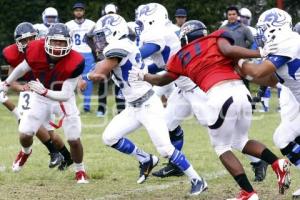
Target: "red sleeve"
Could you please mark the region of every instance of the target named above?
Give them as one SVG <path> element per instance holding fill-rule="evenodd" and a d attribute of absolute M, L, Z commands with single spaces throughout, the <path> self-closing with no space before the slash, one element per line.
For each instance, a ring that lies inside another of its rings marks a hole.
<path fill-rule="evenodd" d="M 180 61 L 178 57 L 176 55 L 178 54 L 174 55 L 169 59 L 169 60 L 166 67 L 167 71 L 170 75 L 172 78 L 176 79 L 181 75 L 183 75 L 182 70 L 181 62 Z"/>

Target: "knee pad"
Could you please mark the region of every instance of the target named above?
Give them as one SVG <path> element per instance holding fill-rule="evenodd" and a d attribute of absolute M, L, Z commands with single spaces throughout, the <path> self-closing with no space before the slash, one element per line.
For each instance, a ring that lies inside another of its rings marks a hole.
<path fill-rule="evenodd" d="M 293 141 L 294 137 L 293 139 L 288 137 L 288 133 L 287 131 L 289 130 L 285 130 L 284 126 L 281 124 L 280 124 L 275 131 L 275 133 L 273 135 L 273 141 L 275 145 L 277 148 L 282 149 L 286 147 L 289 143 Z"/>
<path fill-rule="evenodd" d="M 232 144 L 232 148 L 233 148 L 241 152 L 242 152 L 245 146 L 249 140 L 248 138 L 244 138 L 240 139 L 240 141 L 235 142 Z"/>
<path fill-rule="evenodd" d="M 230 145 L 225 145 L 227 146 L 215 146 L 214 149 L 215 151 L 218 156 L 219 157 L 224 153 L 228 151 L 231 151 L 232 150 Z"/>
<path fill-rule="evenodd" d="M 73 116 L 69 116 L 64 119 L 63 123 L 62 127 L 63 126 L 64 133 L 68 141 L 73 141 L 79 139 L 81 134 L 81 122 L 79 116 L 75 115 Z"/>
<path fill-rule="evenodd" d="M 290 142 L 285 148 L 281 149 L 280 149 L 282 154 L 288 158 L 291 162 L 292 163 L 296 166 L 300 165 L 300 145 L 294 142 Z"/>
<path fill-rule="evenodd" d="M 174 146 L 170 144 L 171 145 L 160 146 L 162 147 L 157 147 L 157 150 L 162 157 L 166 158 L 170 158 L 172 155 L 175 149 L 175 148 Z"/>
<path fill-rule="evenodd" d="M 102 140 L 105 145 L 112 146 L 118 142 L 120 138 L 115 138 L 111 137 L 111 133 L 110 135 L 109 132 L 104 131 L 103 135 L 102 136 Z"/>

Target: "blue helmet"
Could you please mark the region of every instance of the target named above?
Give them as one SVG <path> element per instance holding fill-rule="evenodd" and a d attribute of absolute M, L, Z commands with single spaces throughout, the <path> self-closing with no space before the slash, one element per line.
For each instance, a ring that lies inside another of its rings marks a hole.
<path fill-rule="evenodd" d="M 184 46 L 190 42 L 194 40 L 202 37 L 207 35 L 207 28 L 204 23 L 198 20 L 189 20 L 183 24 L 180 30 L 179 36 L 181 43 L 182 46 Z"/>
<path fill-rule="evenodd" d="M 26 48 L 28 41 L 24 39 L 30 38 L 35 39 L 36 39 L 37 35 L 38 34 L 36 29 L 35 29 L 31 23 L 27 22 L 21 22 L 16 28 L 14 32 L 14 38 L 19 51 L 22 52 L 24 52 L 25 47 Z"/>

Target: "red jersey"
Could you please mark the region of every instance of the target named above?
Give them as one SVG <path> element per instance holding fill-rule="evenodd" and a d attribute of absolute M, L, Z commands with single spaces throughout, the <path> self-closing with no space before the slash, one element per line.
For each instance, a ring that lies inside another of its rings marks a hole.
<path fill-rule="evenodd" d="M 13 68 L 17 67 L 25 58 L 25 54 L 19 51 L 17 46 L 16 44 L 12 44 L 3 49 L 3 50 L 2 54 L 4 58 L 7 63 L 8 64 Z M 33 80 L 33 76 L 32 72 L 27 72 L 23 77 L 27 82 L 31 80 Z"/>
<path fill-rule="evenodd" d="M 68 79 L 78 77 L 83 72 L 85 60 L 81 54 L 73 50 L 70 51 L 66 56 L 62 57 L 57 61 L 51 61 L 51 59 L 45 50 L 44 43 L 45 45 L 45 40 L 35 40 L 28 44 L 26 51 L 25 58 L 33 73 L 35 79 L 39 79 L 42 84 L 47 88 L 53 90 L 61 90 L 61 87 L 64 81 Z"/>
<path fill-rule="evenodd" d="M 235 71 L 233 65 L 233 60 L 224 56 L 220 51 L 218 47 L 217 42 L 218 38 L 225 38 L 233 45 L 234 41 L 228 33 L 223 30 L 219 30 L 212 33 L 205 37 L 196 40 L 192 42 L 185 46 L 174 55 L 171 58 L 167 64 L 167 70 L 176 78 L 181 75 L 186 76 L 192 79 L 203 91 L 207 92 L 212 86 L 221 81 L 225 80 L 229 80 L 240 79 L 240 77 Z"/>

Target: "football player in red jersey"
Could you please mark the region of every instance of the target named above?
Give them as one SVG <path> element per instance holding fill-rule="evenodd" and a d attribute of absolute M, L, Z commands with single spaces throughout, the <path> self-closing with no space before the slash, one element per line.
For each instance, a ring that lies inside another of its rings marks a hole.
<path fill-rule="evenodd" d="M 0 86 L 0 91 L 7 91 L 9 85 L 29 71 L 31 71 L 35 80 L 28 83 L 29 87 L 34 93 L 34 97 L 31 104 L 31 108 L 24 116 L 20 122 L 19 127 L 20 137 L 20 141 L 22 148 L 16 160 L 13 164 L 13 170 L 18 171 L 31 153 L 31 149 L 33 136 L 44 122 L 48 122 L 52 114 L 62 117 L 58 126 L 62 125 L 70 147 L 72 158 L 75 164 L 76 176 L 77 183 L 88 183 L 83 163 L 83 148 L 80 140 L 81 128 L 81 123 L 78 110 L 76 104 L 74 91 L 77 85 L 78 79 L 82 72 L 84 67 L 84 59 L 80 54 L 75 51 L 71 50 L 72 44 L 68 29 L 64 24 L 58 23 L 51 26 L 45 40 L 38 40 L 32 41 L 27 45 L 25 55 L 25 60 L 20 63 Z"/>
<path fill-rule="evenodd" d="M 207 117 L 208 130 L 211 142 L 222 163 L 233 177 L 241 189 L 238 197 L 233 199 L 243 200 L 250 199 L 256 200 L 258 197 L 251 185 L 240 162 L 232 152 L 232 148 L 261 159 L 272 165 L 273 169 L 277 175 L 280 192 L 282 192 L 289 187 L 290 182 L 289 175 L 289 162 L 284 159 L 280 159 L 261 143 L 257 141 L 248 139 L 248 131 L 250 127 L 252 117 L 251 102 L 251 97 L 249 92 L 234 69 L 235 60 L 239 58 L 248 58 L 264 56 L 270 52 L 271 47 L 255 51 L 236 46 L 233 46 L 234 41 L 228 33 L 223 30 L 216 31 L 205 37 L 203 22 L 192 20 L 187 22 L 182 26 L 180 34 L 182 45 L 182 49 L 177 52 L 170 60 L 167 65 L 167 72 L 162 75 L 157 75 L 147 74 L 142 70 L 131 71 L 130 80 L 144 80 L 155 85 L 164 85 L 169 83 L 182 75 L 190 77 L 202 90 L 206 92 L 208 98 L 207 105 Z M 269 76 L 267 80 L 272 80 L 275 76 Z M 260 83 L 261 80 L 254 80 Z"/>
<path fill-rule="evenodd" d="M 32 24 L 27 22 L 21 22 L 16 28 L 14 34 L 15 40 L 15 44 L 10 45 L 3 49 L 3 56 L 6 61 L 10 66 L 9 70 L 9 74 L 12 72 L 14 68 L 18 66 L 25 58 L 25 51 L 27 44 L 31 41 L 36 39 L 37 33 Z M 65 162 L 69 163 L 73 162 L 70 156 L 70 152 L 68 150 L 65 146 L 60 136 L 54 133 L 54 128 L 46 121 L 45 125 L 38 130 L 36 135 L 42 143 L 46 146 L 49 151 L 50 158 L 49 167 L 52 168 L 60 164 L 59 169 L 64 169 L 63 167 Z M 30 109 L 30 103 L 32 99 L 32 92 L 30 92 L 27 84 L 22 84 L 18 82 L 11 83 L 11 88 L 20 93 L 19 104 L 16 108 L 11 101 L 7 99 L 3 104 L 19 119 L 19 113 L 22 117 L 26 111 Z M 31 72 L 29 72 L 23 76 L 24 81 L 28 82 L 34 78 Z M 63 158 L 66 161 L 62 163 Z"/>

